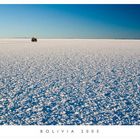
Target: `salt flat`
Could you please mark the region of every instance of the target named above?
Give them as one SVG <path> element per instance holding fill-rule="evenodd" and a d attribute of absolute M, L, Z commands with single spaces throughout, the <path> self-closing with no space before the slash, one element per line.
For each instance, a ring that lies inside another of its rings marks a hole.
<path fill-rule="evenodd" d="M 98 40 L 90 39 L 39 39 L 37 43 L 35 41 L 34 43 L 27 39 L 0 39 L 0 125 L 29 125 L 33 124 L 42 125 L 77 125 L 81 124 L 100 125 L 109 125 L 140 124 L 140 40 L 104 40 L 96 39 Z"/>

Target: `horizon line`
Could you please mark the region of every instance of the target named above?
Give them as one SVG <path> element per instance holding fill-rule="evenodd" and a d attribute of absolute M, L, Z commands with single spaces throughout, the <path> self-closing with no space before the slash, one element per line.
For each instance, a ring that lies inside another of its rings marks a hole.
<path fill-rule="evenodd" d="M 129 40 L 140 40 L 140 38 L 71 38 L 73 37 L 69 38 L 48 38 L 38 37 L 32 36 L 38 39 L 110 39 L 114 40 L 112 39 L 118 40 L 116 39 Z M 0 37 L 0 39 L 30 39 L 33 37 L 6 37 L 8 38 L 4 37 Z"/>

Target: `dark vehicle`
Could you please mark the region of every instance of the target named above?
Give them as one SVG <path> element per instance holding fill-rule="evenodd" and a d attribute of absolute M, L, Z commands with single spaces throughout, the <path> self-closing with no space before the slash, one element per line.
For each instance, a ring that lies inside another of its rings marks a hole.
<path fill-rule="evenodd" d="M 32 37 L 31 41 L 33 42 L 37 42 L 37 38 L 33 37 Z"/>

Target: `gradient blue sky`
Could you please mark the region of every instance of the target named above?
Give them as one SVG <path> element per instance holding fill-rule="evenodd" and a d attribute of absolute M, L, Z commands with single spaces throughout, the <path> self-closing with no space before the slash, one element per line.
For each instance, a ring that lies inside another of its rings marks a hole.
<path fill-rule="evenodd" d="M 63 4 L 55 5 L 39 5 L 0 5 L 0 37 L 4 38 L 15 37 L 29 37 L 36 36 L 40 38 L 140 38 L 140 5 L 61 5 Z"/>

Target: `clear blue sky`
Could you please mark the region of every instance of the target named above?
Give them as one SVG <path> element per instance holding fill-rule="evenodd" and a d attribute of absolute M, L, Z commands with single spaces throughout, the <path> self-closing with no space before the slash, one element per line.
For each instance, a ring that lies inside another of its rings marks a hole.
<path fill-rule="evenodd" d="M 43 5 L 0 5 L 0 36 L 5 38 L 10 37 L 29 37 L 36 36 L 40 38 L 140 38 L 140 5 L 61 5 L 63 4 L 55 5 Z"/>

